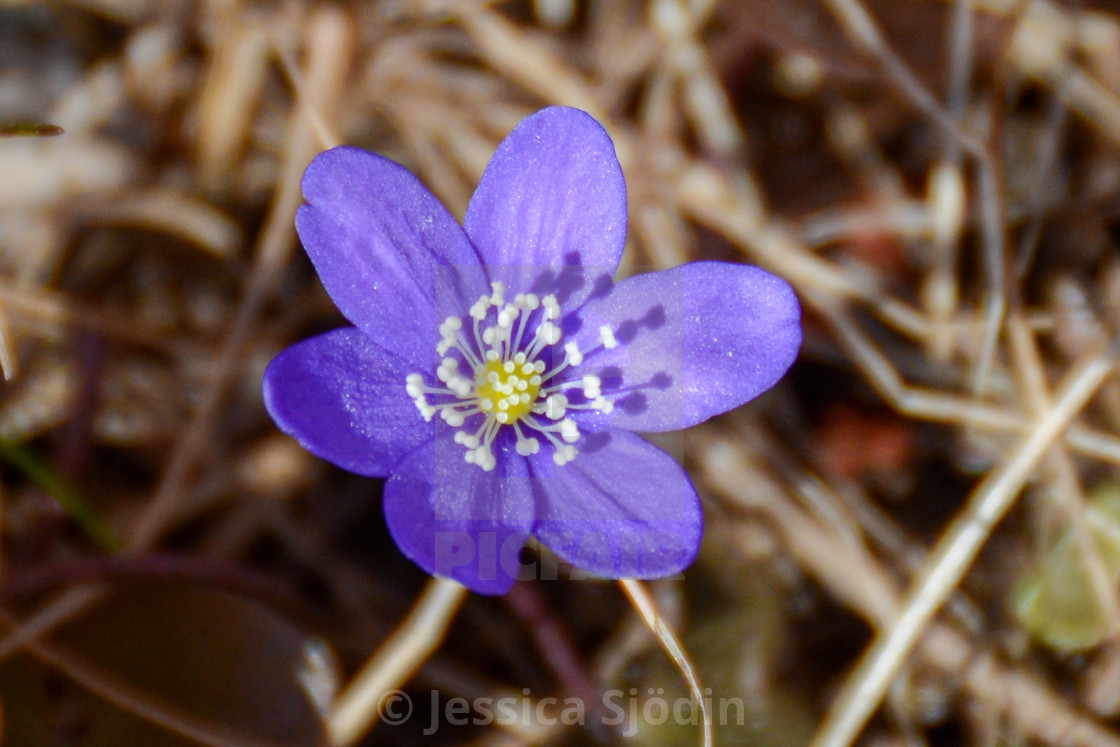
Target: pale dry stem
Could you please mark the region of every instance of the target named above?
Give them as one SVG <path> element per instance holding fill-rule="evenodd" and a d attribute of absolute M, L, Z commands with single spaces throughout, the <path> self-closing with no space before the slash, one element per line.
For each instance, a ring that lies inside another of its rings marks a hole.
<path fill-rule="evenodd" d="M 902 417 L 948 425 L 954 434 L 984 432 L 1004 455 L 917 573 L 912 592 L 902 598 L 893 577 L 913 570 L 901 555 L 922 556 L 916 544 L 902 542 L 891 566 L 875 559 L 861 538 L 876 522 L 875 511 L 849 509 L 809 475 L 787 477 L 813 511 L 792 507 L 780 489 L 774 506 L 750 505 L 776 524 L 795 560 L 830 593 L 873 623 L 880 637 L 836 706 L 822 745 L 845 745 L 880 699 L 914 645 L 918 664 L 961 675 L 960 686 L 970 699 L 1003 714 L 1023 733 L 1050 744 L 1111 745 L 1118 739 L 1081 715 L 1043 682 L 996 659 L 983 644 L 932 617 L 957 585 L 994 523 L 1036 472 L 1072 500 L 1069 519 L 1077 532 L 1081 470 L 1087 462 L 1120 465 L 1120 438 L 1098 429 L 1077 404 L 1109 370 L 1102 364 L 1079 368 L 1084 388 L 1049 397 L 1053 366 L 1039 355 L 1033 335 L 1054 327 L 1050 309 L 1014 307 L 1015 286 L 1032 265 L 1037 238 L 1026 238 L 1012 267 L 1004 236 L 1015 216 L 1002 206 L 1007 184 L 987 141 L 1006 121 L 988 117 L 992 133 L 973 130 L 978 100 L 1005 92 L 974 91 L 984 19 L 1002 19 L 1013 32 L 1003 53 L 1017 75 L 1037 81 L 1057 102 L 1043 174 L 1057 163 L 1065 105 L 1102 138 L 1120 143 L 1120 105 L 1105 43 L 1117 23 L 1041 0 L 948 0 L 947 77 L 944 101 L 902 59 L 861 0 L 821 0 L 911 110 L 938 136 L 922 196 L 910 194 L 906 175 L 874 136 L 874 113 L 835 94 L 819 96 L 840 158 L 872 192 L 796 219 L 785 217 L 756 169 L 750 114 L 740 111 L 712 42 L 733 5 L 704 0 L 596 4 L 586 13 L 587 45 L 556 2 L 547 31 L 513 19 L 500 3 L 442 0 L 354 9 L 355 17 L 324 10 L 301 19 L 298 3 L 264 19 L 228 3 L 215 4 L 212 46 L 196 101 L 198 136 L 193 146 L 202 184 L 217 195 L 240 179 L 238 156 L 252 146 L 276 151 L 272 199 L 229 322 L 213 351 L 150 323 L 105 312 L 74 295 L 40 286 L 60 258 L 46 254 L 28 259 L 21 280 L 0 286 L 0 367 L 10 376 L 22 346 L 56 340 L 77 327 L 186 361 L 205 355 L 207 379 L 131 537 L 131 548 L 146 548 L 209 502 L 192 484 L 266 306 L 294 249 L 291 217 L 299 202 L 298 175 L 315 151 L 359 135 L 386 143 L 386 155 L 407 161 L 460 216 L 495 144 L 522 116 L 544 104 L 580 105 L 602 121 L 613 137 L 631 189 L 631 243 L 625 264 L 675 265 L 722 245 L 788 278 L 831 337 L 829 355 L 844 359 Z M 140 185 L 82 212 L 85 220 L 174 236 L 218 261 L 236 262 L 242 246 L 237 224 L 202 199 L 176 188 Z M 930 262 L 917 267 L 918 291 L 842 259 L 843 250 L 869 234 L 928 250 Z M 78 113 L 83 133 L 104 125 L 103 110 L 123 98 L 129 63 L 112 61 L 91 72 L 57 111 Z M 70 592 L 48 603 L 0 641 L 0 659 L 30 645 L 99 598 L 96 590 Z M 237 549 L 253 527 L 266 526 L 296 556 L 314 556 L 315 542 L 294 529 L 297 518 L 232 511 L 212 546 Z M 419 642 L 406 665 L 370 664 L 380 693 L 433 650 L 449 618 L 410 618 L 398 632 Z M 740 465 L 755 449 L 723 443 L 703 457 L 705 473 L 722 495 L 744 501 Z M 147 23 L 129 2 L 71 2 L 119 24 Z M 111 148 L 96 151 L 96 163 L 117 164 L 106 189 L 120 189 L 140 168 Z M 270 105 L 268 76 L 280 74 L 296 92 L 296 107 Z M 972 298 L 965 253 L 975 242 L 981 250 L 982 298 Z M 918 378 L 904 361 L 913 350 L 921 350 L 938 375 Z M 302 20 L 308 20 L 302 69 L 292 39 Z M 527 727 L 494 737 L 524 743 L 543 733 Z M 1028 213 L 1038 227 L 1047 204 L 1041 186 Z M 1097 592 L 1115 616 L 1115 595 L 1097 575 Z M 884 519 L 876 536 L 883 546 L 897 539 Z M 27 245 L 49 245 L 53 233 L 27 236 Z M 342 605 L 358 611 L 369 593 L 361 592 Z M 359 568 L 339 568 L 340 577 L 365 578 Z M 325 576 L 332 562 L 307 562 Z"/>
<path fill-rule="evenodd" d="M 1106 353 L 1092 358 L 1070 371 L 1062 381 L 1053 407 L 1030 434 L 1011 453 L 1011 458 L 988 475 L 975 490 L 966 506 L 942 536 L 914 580 L 897 617 L 889 629 L 879 634 L 863 656 L 830 709 L 829 714 L 814 740 L 814 747 L 848 747 L 879 703 L 919 636 L 967 571 L 996 524 L 1015 500 L 1045 452 L 1113 370 L 1116 351 L 1109 349 Z"/>
<path fill-rule="evenodd" d="M 752 515 L 763 516 L 804 569 L 845 606 L 855 611 L 879 631 L 891 630 L 902 611 L 904 602 L 893 572 L 882 565 L 865 546 L 836 536 L 830 519 L 811 515 L 791 502 L 787 492 L 764 469 L 741 458 L 738 439 L 719 437 L 704 439 L 699 476 L 726 503 Z M 926 627 L 916 652 L 921 661 L 963 687 L 969 695 L 997 712 L 1018 732 L 1050 743 L 1079 747 L 1118 747 L 1120 736 L 1087 718 L 1034 674 L 1009 668 L 985 651 L 986 643 L 972 641 L 956 628 L 937 620 Z"/>
<path fill-rule="evenodd" d="M 300 200 L 299 179 L 305 166 L 319 149 L 303 111 L 295 109 L 292 114 L 283 177 L 279 182 L 271 213 L 257 245 L 256 260 L 231 330 L 218 355 L 207 395 L 183 437 L 151 502 L 129 539 L 128 550 L 139 551 L 152 546 L 173 519 L 188 476 L 200 455 L 212 429 L 215 415 L 224 400 L 228 386 L 264 300 L 274 287 L 276 274 L 286 262 L 295 244 L 290 227 Z M 348 61 L 350 31 L 345 19 L 332 11 L 323 11 L 313 17 L 308 29 L 308 77 L 314 81 L 322 104 L 333 101 L 339 89 Z M 62 595 L 19 624 L 0 641 L 0 658 L 5 658 L 22 646 L 40 646 L 35 639 L 60 626 L 102 598 L 97 589 L 80 589 Z M 114 699 L 119 705 L 148 718 L 155 709 L 141 699 L 122 697 Z M 83 678 L 83 685 L 93 683 L 98 692 L 107 695 L 114 689 L 104 687 L 105 679 Z M 196 731 L 189 723 L 179 721 L 175 730 L 185 732 Z"/>
<path fill-rule="evenodd" d="M 640 582 L 633 579 L 622 579 L 619 583 L 649 629 L 658 639 L 665 651 L 669 654 L 687 682 L 697 707 L 701 714 L 701 744 L 705 747 L 713 747 L 713 718 L 707 703 L 701 683 L 691 660 L 676 634 L 661 615 L 653 599 Z"/>
<path fill-rule="evenodd" d="M 338 696 L 327 719 L 328 730 L 333 742 L 341 747 L 355 743 L 378 718 L 386 697 L 393 694 L 438 646 L 467 594 L 466 588 L 453 581 L 436 578 L 430 582 L 412 610 L 394 634 L 383 643 L 378 651 Z"/>

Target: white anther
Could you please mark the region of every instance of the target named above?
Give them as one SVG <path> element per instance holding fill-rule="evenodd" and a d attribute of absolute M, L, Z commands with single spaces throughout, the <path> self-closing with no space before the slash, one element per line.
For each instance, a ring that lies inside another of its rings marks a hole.
<path fill-rule="evenodd" d="M 504 297 L 505 287 L 503 282 L 499 281 L 495 281 L 491 283 L 492 294 L 490 297 L 490 303 L 494 306 L 502 306 L 504 303 Z"/>
<path fill-rule="evenodd" d="M 589 399 L 594 399 L 600 396 L 601 392 L 600 388 L 601 384 L 599 377 L 592 375 L 585 375 L 582 379 L 582 389 L 585 396 Z"/>
<path fill-rule="evenodd" d="M 564 346 L 565 354 L 565 359 L 568 365 L 573 366 L 577 366 L 581 364 L 583 360 L 583 355 L 575 342 L 569 342 Z"/>
<path fill-rule="evenodd" d="M 464 416 L 459 412 L 449 408 L 445 408 L 440 411 L 441 416 L 448 425 L 452 427 L 458 427 L 463 425 L 465 421 Z"/>
<path fill-rule="evenodd" d="M 497 320 L 498 326 L 507 329 L 511 327 L 513 322 L 517 317 L 519 313 L 517 309 L 511 306 L 502 310 L 499 314 Z"/>
<path fill-rule="evenodd" d="M 483 342 L 487 345 L 493 345 L 497 336 L 497 332 L 495 328 L 490 327 L 483 331 L 482 336 Z"/>
<path fill-rule="evenodd" d="M 503 369 L 505 373 L 509 374 L 513 373 L 516 367 L 513 361 L 506 361 L 503 365 Z"/>
<path fill-rule="evenodd" d="M 490 471 L 494 469 L 496 462 L 487 445 L 483 445 L 467 451 L 464 456 L 465 460 L 469 463 L 473 463 L 480 467 L 485 471 Z"/>
<path fill-rule="evenodd" d="M 494 350 L 489 350 L 486 354 L 486 360 L 489 362 L 494 362 L 499 360 L 500 356 L 498 352 Z"/>
<path fill-rule="evenodd" d="M 482 321 L 486 316 L 491 305 L 489 298 L 484 297 L 471 306 L 469 313 L 471 317 L 478 321 Z"/>
<path fill-rule="evenodd" d="M 553 345 L 557 343 L 561 338 L 561 330 L 555 325 L 547 321 L 541 324 L 537 330 L 537 336 L 548 344 Z"/>
<path fill-rule="evenodd" d="M 611 328 L 607 325 L 603 325 L 599 329 L 600 340 L 603 346 L 607 349 L 612 349 L 616 347 L 618 343 Z"/>
<path fill-rule="evenodd" d="M 614 406 L 612 402 L 601 396 L 595 399 L 592 403 L 592 407 L 598 410 L 604 414 L 609 414 L 613 412 Z"/>
<path fill-rule="evenodd" d="M 545 406 L 545 416 L 552 420 L 560 420 L 564 415 L 568 404 L 568 400 L 566 396 L 562 394 L 552 394 L 546 399 Z"/>
<path fill-rule="evenodd" d="M 537 438 L 528 437 L 530 438 L 519 439 L 516 444 L 516 450 L 519 455 L 524 456 L 529 456 L 538 453 L 540 449 L 540 444 Z"/>
<path fill-rule="evenodd" d="M 560 308 L 555 296 L 555 295 L 550 294 L 541 299 L 541 304 L 545 310 L 545 320 L 553 320 L 559 318 L 560 314 Z"/>
<path fill-rule="evenodd" d="M 560 422 L 560 428 L 561 438 L 568 443 L 573 443 L 579 440 L 580 434 L 576 422 L 570 418 L 566 418 Z"/>
<path fill-rule="evenodd" d="M 435 414 L 436 410 L 423 401 L 417 401 L 416 404 L 426 422 L 430 422 Z"/>
<path fill-rule="evenodd" d="M 540 301 L 539 297 L 531 293 L 524 296 L 524 307 L 530 310 L 536 310 L 540 305 Z"/>
<path fill-rule="evenodd" d="M 562 466 L 573 461 L 578 452 L 573 446 L 567 445 L 556 447 L 553 456 L 553 460 L 556 465 Z"/>
<path fill-rule="evenodd" d="M 526 363 L 526 356 L 524 352 L 517 352 L 513 358 L 513 362 L 519 366 Z"/>

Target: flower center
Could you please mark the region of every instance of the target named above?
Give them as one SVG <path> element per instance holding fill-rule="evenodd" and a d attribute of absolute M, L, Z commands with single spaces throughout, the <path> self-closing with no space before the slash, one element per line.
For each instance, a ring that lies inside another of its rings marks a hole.
<path fill-rule="evenodd" d="M 592 375 L 564 380 L 558 374 L 580 364 L 590 351 L 580 351 L 575 343 L 562 343 L 562 331 L 556 323 L 561 310 L 554 296 L 539 297 L 533 294 L 518 294 L 511 303 L 505 303 L 503 283 L 494 281 L 491 294 L 482 297 L 468 310 L 473 334 L 464 333 L 464 319 L 449 316 L 440 327 L 441 338 L 435 349 L 442 359 L 434 374 L 442 386 L 429 385 L 422 374 L 412 373 L 406 378 L 406 390 L 428 422 L 437 414 L 450 426 L 458 429 L 454 440 L 466 448 L 465 460 L 488 471 L 497 466 L 491 446 L 503 426 L 511 427 L 516 437 L 516 451 L 524 457 L 540 452 L 542 439 L 553 447 L 553 461 L 560 466 L 572 461 L 578 453 L 574 445 L 581 437 L 577 423 L 566 414 L 571 410 L 596 410 L 609 414 L 614 404 L 602 395 L 600 378 Z M 610 326 L 600 328 L 600 348 L 613 348 L 617 344 Z M 571 402 L 568 395 L 579 391 L 582 401 Z"/>
<path fill-rule="evenodd" d="M 541 377 L 537 374 L 533 363 L 526 362 L 518 366 L 515 361 L 487 361 L 475 380 L 476 393 L 481 411 L 505 414 L 506 418 L 502 422 L 511 425 L 530 412 L 539 392 Z"/>

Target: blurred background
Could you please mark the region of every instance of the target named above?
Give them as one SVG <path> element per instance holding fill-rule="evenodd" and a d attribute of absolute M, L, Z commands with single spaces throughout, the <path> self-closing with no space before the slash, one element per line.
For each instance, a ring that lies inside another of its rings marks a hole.
<path fill-rule="evenodd" d="M 870 746 L 1120 745 L 1120 382 L 1104 374 L 1069 405 L 1089 365 L 1107 365 L 1120 318 L 1120 10 L 1112 0 L 619 0 L 287 2 L 220 0 L 0 0 L 0 430 L 0 720 L 4 745 L 323 745 L 322 708 L 405 617 L 428 579 L 398 552 L 383 526 L 379 482 L 345 473 L 308 455 L 274 428 L 260 402 L 261 371 L 290 343 L 344 324 L 301 251 L 293 227 L 302 170 L 316 153 L 339 141 L 373 150 L 408 166 L 460 217 L 494 147 L 521 118 L 550 103 L 584 108 L 612 134 L 629 184 L 630 230 L 623 274 L 712 258 L 760 265 L 792 281 L 804 306 L 805 347 L 790 376 L 762 398 L 672 441 L 701 491 L 709 524 L 700 560 L 682 578 L 648 584 L 662 614 L 677 628 L 714 700 L 739 699 L 715 732 L 719 745 L 807 746 L 875 634 L 890 628 L 913 580 L 985 499 L 999 505 L 995 527 L 980 527 L 979 554 L 939 587 L 946 604 L 916 631 L 916 641 L 857 743 Z M 628 710 L 688 695 L 685 682 L 614 583 L 575 579 L 542 548 L 528 547 L 525 560 L 556 569 L 557 581 L 520 582 L 505 598 L 468 597 L 444 643 L 403 688 L 415 710 L 401 725 L 376 724 L 363 745 L 698 744 L 700 730 L 649 710 L 620 726 L 602 723 L 603 691 Z M 583 725 L 538 716 L 452 725 L 443 716 L 450 699 L 584 699 Z M 1058 419 L 1071 423 L 1028 455 L 1024 440 Z"/>

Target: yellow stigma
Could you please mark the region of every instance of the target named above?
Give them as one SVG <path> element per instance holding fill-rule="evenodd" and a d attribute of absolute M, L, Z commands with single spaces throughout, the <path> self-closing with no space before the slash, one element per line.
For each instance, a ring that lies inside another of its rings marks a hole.
<path fill-rule="evenodd" d="M 478 375 L 476 381 L 476 394 L 480 408 L 485 414 L 493 416 L 499 423 L 510 424 L 529 413 L 540 389 L 540 377 L 534 370 L 532 364 L 519 364 L 512 361 L 490 360 Z"/>

